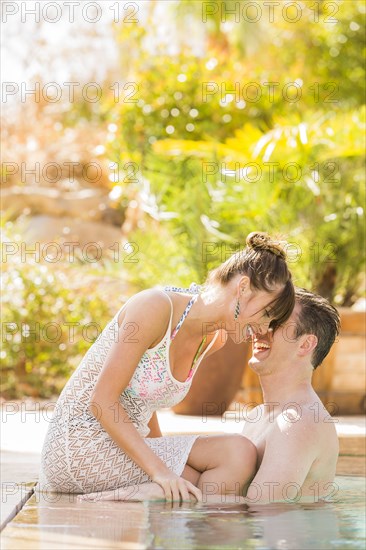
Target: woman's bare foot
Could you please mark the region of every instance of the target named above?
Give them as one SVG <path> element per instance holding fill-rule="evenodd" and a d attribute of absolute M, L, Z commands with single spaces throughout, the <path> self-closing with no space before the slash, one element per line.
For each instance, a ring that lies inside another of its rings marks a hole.
<path fill-rule="evenodd" d="M 96 492 L 78 495 L 78 500 L 99 501 L 133 501 L 156 500 L 161 500 L 165 501 L 165 496 L 162 487 L 156 483 L 151 482 L 138 485 L 134 485 L 122 488 L 115 489 L 110 491 Z"/>

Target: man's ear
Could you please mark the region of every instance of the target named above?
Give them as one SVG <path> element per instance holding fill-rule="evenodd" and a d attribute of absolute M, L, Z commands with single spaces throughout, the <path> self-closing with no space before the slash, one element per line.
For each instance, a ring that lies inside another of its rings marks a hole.
<path fill-rule="evenodd" d="M 314 335 L 310 334 L 306 334 L 301 337 L 301 343 L 298 352 L 300 356 L 305 356 L 312 353 L 315 348 L 316 347 L 318 342 L 318 338 Z"/>

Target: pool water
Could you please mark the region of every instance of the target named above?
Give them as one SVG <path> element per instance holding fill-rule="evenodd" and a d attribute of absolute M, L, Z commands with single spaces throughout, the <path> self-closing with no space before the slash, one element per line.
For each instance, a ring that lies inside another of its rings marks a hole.
<path fill-rule="evenodd" d="M 340 549 L 365 549 L 365 478 L 340 476 L 336 478 L 337 488 L 331 502 L 317 502 L 309 504 L 280 503 L 261 506 L 237 504 L 202 504 L 155 502 L 78 502 L 75 495 L 47 495 L 35 493 L 11 524 L 5 529 L 6 537 L 2 547 L 6 550 L 14 549 L 16 540 L 31 539 L 34 546 L 20 546 L 26 548 L 35 548 L 45 550 L 51 548 L 75 549 L 84 548 L 157 549 L 213 549 L 303 550 Z"/>
<path fill-rule="evenodd" d="M 154 549 L 162 548 L 171 549 L 262 549 L 294 550 L 323 549 L 365 549 L 365 478 L 345 477 L 338 477 L 336 481 L 339 487 L 338 494 L 334 494 L 334 502 L 306 504 L 272 504 L 263 506 L 229 505 L 206 505 L 199 508 L 194 505 L 173 509 L 165 503 L 149 503 L 149 523 L 152 537 L 148 547 Z"/>

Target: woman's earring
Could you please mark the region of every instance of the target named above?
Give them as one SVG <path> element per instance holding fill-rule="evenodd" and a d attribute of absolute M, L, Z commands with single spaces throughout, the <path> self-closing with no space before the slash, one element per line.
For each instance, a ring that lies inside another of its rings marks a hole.
<path fill-rule="evenodd" d="M 240 306 L 239 299 L 238 299 L 236 304 L 234 317 L 235 321 L 238 317 L 240 312 Z"/>

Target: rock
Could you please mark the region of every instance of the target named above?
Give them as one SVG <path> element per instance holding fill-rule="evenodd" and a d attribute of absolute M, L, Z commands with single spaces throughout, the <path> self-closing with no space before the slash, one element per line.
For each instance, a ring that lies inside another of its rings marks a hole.
<path fill-rule="evenodd" d="M 111 247 L 111 255 L 118 252 L 121 253 L 121 230 L 115 227 L 101 222 L 78 220 L 68 216 L 55 217 L 46 215 L 38 215 L 29 218 L 24 225 L 24 241 L 31 248 L 31 243 L 41 243 L 45 255 L 52 254 L 52 247 L 49 247 L 49 253 L 46 249 L 46 245 L 52 242 L 73 243 L 73 246 L 68 245 L 67 250 L 71 250 L 74 246 L 84 250 L 88 256 L 93 257 L 101 250 L 105 250 Z M 93 243 L 97 245 L 93 247 Z"/>
<path fill-rule="evenodd" d="M 86 189 L 78 191 L 65 192 L 55 189 L 32 186 L 13 186 L 2 191 L 2 210 L 10 212 L 13 219 L 17 217 L 25 211 L 31 214 L 44 214 L 54 216 L 66 216 L 78 218 L 85 220 L 102 220 L 107 210 L 109 217 L 110 215 L 108 208 L 109 199 L 108 194 L 98 189 Z"/>

